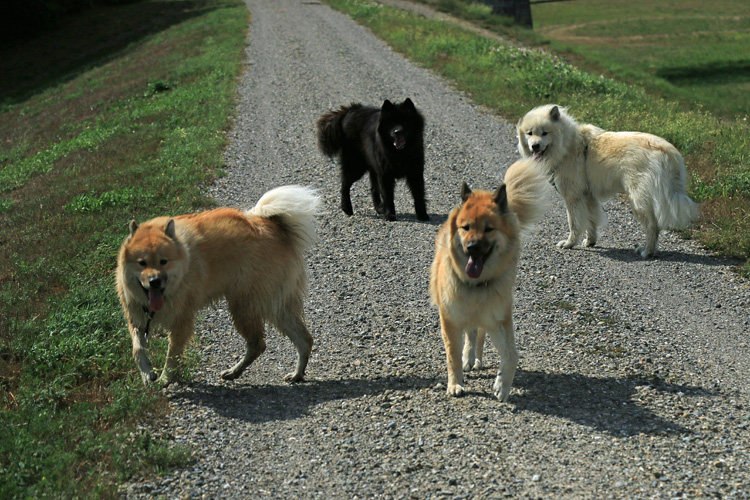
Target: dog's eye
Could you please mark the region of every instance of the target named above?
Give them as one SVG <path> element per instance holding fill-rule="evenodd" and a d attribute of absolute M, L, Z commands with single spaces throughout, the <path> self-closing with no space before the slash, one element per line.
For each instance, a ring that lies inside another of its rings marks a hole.
<path fill-rule="evenodd" d="M 161 259 L 160 261 L 160 265 L 164 266 L 165 265 L 166 265 L 168 261 L 165 259 Z"/>
<path fill-rule="evenodd" d="M 465 231 L 468 231 L 470 228 L 471 227 L 467 224 L 460 227 L 460 228 Z"/>
<path fill-rule="evenodd" d="M 146 261 L 144 260 L 139 260 L 138 263 L 141 267 L 146 267 L 147 265 Z"/>
<path fill-rule="evenodd" d="M 495 229 L 492 227 L 486 227 L 485 229 L 485 233 L 491 232 Z"/>
<path fill-rule="evenodd" d="M 542 133 L 542 136 L 546 136 L 547 134 L 547 132 L 546 131 Z"/>

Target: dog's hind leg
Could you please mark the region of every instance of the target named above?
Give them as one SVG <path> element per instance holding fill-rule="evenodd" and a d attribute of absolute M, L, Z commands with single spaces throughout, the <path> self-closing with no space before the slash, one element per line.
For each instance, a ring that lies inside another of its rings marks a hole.
<path fill-rule="evenodd" d="M 313 339 L 307 328 L 303 318 L 303 312 L 301 304 L 288 308 L 274 323 L 277 329 L 291 340 L 297 350 L 298 356 L 296 370 L 286 375 L 283 380 L 291 383 L 298 382 L 303 380 L 306 368 L 312 349 Z"/>
<path fill-rule="evenodd" d="M 651 211 L 650 206 L 648 210 L 634 210 L 636 217 L 643 226 L 646 234 L 646 245 L 638 246 L 635 251 L 643 258 L 647 258 L 654 257 L 656 253 L 658 242 L 658 238 L 660 231 L 656 217 L 652 209 Z"/>
<path fill-rule="evenodd" d="M 360 155 L 350 149 L 343 149 L 340 157 L 341 167 L 341 208 L 344 213 L 350 216 L 353 215 L 353 209 L 351 201 L 350 192 L 351 187 L 357 180 L 361 179 L 365 172 L 365 159 Z"/>
<path fill-rule="evenodd" d="M 264 351 L 266 347 L 264 336 L 264 323 L 262 319 L 249 309 L 246 301 L 238 301 L 230 300 L 228 305 L 238 332 L 244 339 L 246 343 L 246 352 L 242 359 L 232 367 L 220 373 L 222 379 L 229 380 L 233 380 L 239 377 L 249 365 L 253 363 Z"/>
<path fill-rule="evenodd" d="M 369 170 L 370 185 L 371 195 L 373 203 L 373 207 L 378 214 L 383 214 L 384 209 L 383 204 L 378 177 L 374 170 Z"/>
<path fill-rule="evenodd" d="M 493 388 L 495 395 L 502 401 L 507 402 L 518 363 L 518 354 L 516 349 L 512 319 L 508 310 L 506 317 L 500 328 L 489 332 L 491 340 L 500 353 L 501 363 Z"/>
<path fill-rule="evenodd" d="M 482 329 L 481 331 L 474 330 L 465 332 L 465 342 L 463 348 L 463 355 L 462 359 L 463 363 L 463 370 L 466 372 L 479 369 L 482 367 L 482 358 L 485 339 L 485 333 Z"/>
<path fill-rule="evenodd" d="M 463 347 L 463 354 L 462 359 L 464 372 L 470 371 L 473 369 L 476 359 L 477 334 L 477 330 L 473 330 L 465 332 L 465 339 Z"/>
<path fill-rule="evenodd" d="M 585 199 L 587 211 L 587 224 L 586 237 L 583 243 L 584 246 L 589 247 L 595 246 L 597 242 L 598 232 L 598 228 L 601 224 L 603 217 L 603 210 L 601 204 L 591 193 L 586 195 Z"/>

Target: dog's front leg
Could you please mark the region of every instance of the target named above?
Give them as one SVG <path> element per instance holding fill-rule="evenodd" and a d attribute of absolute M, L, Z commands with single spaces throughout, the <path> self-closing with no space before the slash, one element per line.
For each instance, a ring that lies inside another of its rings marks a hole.
<path fill-rule="evenodd" d="M 423 171 L 418 173 L 413 173 L 407 176 L 407 183 L 414 199 L 415 212 L 418 220 L 423 221 L 429 221 L 430 219 L 426 208 L 425 191 L 423 175 Z"/>
<path fill-rule="evenodd" d="M 577 245 L 581 238 L 583 230 L 588 220 L 587 211 L 585 201 L 579 197 L 567 196 L 565 198 L 568 221 L 570 232 L 567 240 L 560 241 L 557 245 L 559 248 L 568 249 Z"/>
<path fill-rule="evenodd" d="M 133 344 L 133 356 L 140 373 L 144 385 L 148 385 L 152 382 L 156 380 L 157 376 L 153 369 L 152 364 L 148 356 L 147 340 L 145 336 L 145 329 L 142 330 L 129 321 L 129 329 Z"/>
<path fill-rule="evenodd" d="M 493 343 L 499 352 L 501 359 L 501 365 L 499 370 L 493 387 L 493 391 L 500 401 L 507 402 L 518 363 L 518 355 L 516 347 L 512 319 L 510 314 L 512 310 L 508 309 L 506 317 L 499 329 L 490 332 L 490 336 Z"/>
<path fill-rule="evenodd" d="M 192 315 L 188 314 L 180 321 L 169 330 L 169 343 L 166 360 L 163 371 L 160 377 L 160 382 L 166 385 L 170 384 L 176 380 L 178 362 L 188 342 L 192 337 L 193 333 L 193 319 Z"/>
<path fill-rule="evenodd" d="M 452 396 L 462 396 L 465 392 L 463 386 L 464 382 L 462 366 L 463 331 L 447 319 L 446 315 L 441 311 L 440 315 L 441 323 L 441 331 L 445 345 L 447 364 L 448 378 L 447 393 Z"/>
<path fill-rule="evenodd" d="M 384 174 L 380 176 L 380 189 L 383 202 L 383 214 L 386 221 L 396 221 L 396 215 L 394 199 L 395 182 L 395 178 L 389 175 Z"/>

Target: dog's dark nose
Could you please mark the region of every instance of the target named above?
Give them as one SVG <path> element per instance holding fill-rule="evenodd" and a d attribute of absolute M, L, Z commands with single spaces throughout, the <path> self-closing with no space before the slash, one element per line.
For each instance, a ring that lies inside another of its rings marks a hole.
<path fill-rule="evenodd" d="M 160 289 L 162 286 L 162 281 L 160 277 L 151 277 L 149 280 L 149 284 L 150 288 L 155 289 Z"/>
<path fill-rule="evenodd" d="M 532 151 L 536 152 L 540 151 L 541 147 L 541 145 L 542 144 L 536 143 L 531 146 Z"/>
<path fill-rule="evenodd" d="M 466 250 L 468 254 L 473 254 L 480 253 L 481 251 L 481 246 L 479 241 L 471 241 L 466 245 Z"/>

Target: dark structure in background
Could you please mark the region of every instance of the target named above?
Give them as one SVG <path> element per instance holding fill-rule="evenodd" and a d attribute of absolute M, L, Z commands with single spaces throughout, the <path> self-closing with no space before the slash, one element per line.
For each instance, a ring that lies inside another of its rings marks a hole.
<path fill-rule="evenodd" d="M 485 4 L 491 6 L 493 14 L 503 15 L 504 16 L 513 18 L 517 24 L 528 28 L 532 28 L 532 19 L 530 5 L 530 0 L 483 0 Z"/>

